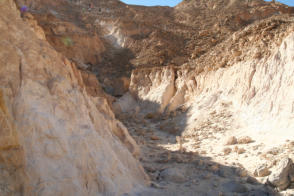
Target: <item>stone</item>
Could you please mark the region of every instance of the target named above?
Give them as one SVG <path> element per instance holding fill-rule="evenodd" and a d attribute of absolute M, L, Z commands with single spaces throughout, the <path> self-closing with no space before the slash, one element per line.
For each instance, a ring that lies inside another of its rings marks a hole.
<path fill-rule="evenodd" d="M 223 149 L 224 155 L 227 155 L 231 153 L 232 151 L 232 149 L 228 147 L 227 147 Z"/>
<path fill-rule="evenodd" d="M 256 170 L 254 172 L 254 176 L 259 177 L 263 177 L 267 176 L 271 174 L 271 172 L 268 167 L 267 164 L 259 164 L 261 165 L 257 166 Z"/>
<path fill-rule="evenodd" d="M 233 145 L 238 143 L 237 138 L 234 136 L 230 137 L 227 139 L 226 145 Z"/>
<path fill-rule="evenodd" d="M 237 152 L 238 154 L 242 154 L 246 152 L 247 151 L 243 148 L 239 148 Z"/>
<path fill-rule="evenodd" d="M 272 173 L 271 174 L 268 178 L 268 183 L 276 187 L 280 190 L 284 190 L 290 185 L 289 174 L 293 164 L 292 160 L 288 158 L 284 158 L 279 162 L 278 166 L 272 169 Z"/>
<path fill-rule="evenodd" d="M 157 136 L 151 136 L 150 139 L 153 140 L 159 140 L 161 139 Z"/>
<path fill-rule="evenodd" d="M 241 168 L 240 168 L 236 171 L 237 173 L 240 177 L 245 177 L 249 174 L 248 173 L 245 169 Z"/>
<path fill-rule="evenodd" d="M 252 185 L 258 184 L 258 181 L 253 177 L 249 176 L 247 177 L 246 178 L 246 182 L 250 184 L 254 184 Z"/>
<path fill-rule="evenodd" d="M 183 171 L 177 168 L 168 168 L 164 170 L 160 173 L 160 177 L 165 180 L 168 181 L 170 181 L 176 183 L 182 183 L 186 181 L 186 179 L 184 175 L 183 176 Z"/>
<path fill-rule="evenodd" d="M 144 118 L 151 119 L 152 119 L 156 116 L 155 115 L 154 113 L 150 113 L 146 114 Z"/>
<path fill-rule="evenodd" d="M 253 142 L 252 138 L 248 136 L 243 136 L 245 137 L 238 138 L 237 143 L 240 144 L 245 144 L 252 143 Z"/>

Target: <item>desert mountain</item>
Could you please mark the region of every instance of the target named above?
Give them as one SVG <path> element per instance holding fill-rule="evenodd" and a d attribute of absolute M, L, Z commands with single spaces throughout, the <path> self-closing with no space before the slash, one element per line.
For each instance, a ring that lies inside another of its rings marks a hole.
<path fill-rule="evenodd" d="M 148 7 L 127 5 L 117 0 L 105 1 L 87 1 L 83 0 L 77 1 L 62 0 L 58 1 L 32 0 L 22 1 L 18 0 L 19 5 L 27 5 L 40 26 L 44 29 L 47 39 L 52 46 L 71 60 L 90 70 L 97 75 L 107 92 L 113 95 L 121 95 L 127 90 L 125 86 L 125 77 L 129 78 L 133 68 L 144 67 L 168 66 L 170 65 L 179 66 L 193 59 L 200 57 L 225 40 L 235 32 L 257 21 L 276 15 L 293 13 L 294 9 L 282 4 L 266 2 L 262 0 L 197 0 L 184 1 L 174 8 L 168 7 Z M 108 81 L 110 77 L 118 79 Z"/>

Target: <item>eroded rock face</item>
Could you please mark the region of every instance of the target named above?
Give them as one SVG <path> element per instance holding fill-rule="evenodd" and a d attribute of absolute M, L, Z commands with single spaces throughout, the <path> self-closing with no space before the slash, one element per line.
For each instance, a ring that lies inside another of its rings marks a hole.
<path fill-rule="evenodd" d="M 154 68 L 152 70 L 139 69 L 133 72 L 132 79 L 130 86 L 130 91 L 142 102 L 146 101 L 160 108 L 159 112 L 174 110 L 182 106 L 189 107 L 187 124 L 191 127 L 186 128 L 192 130 L 195 119 L 203 119 L 208 112 L 208 107 L 212 113 L 221 108 L 230 108 L 234 110 L 238 110 L 238 115 L 254 116 L 259 116 L 258 121 L 269 125 L 274 134 L 278 135 L 277 130 L 281 127 L 288 130 L 292 127 L 289 119 L 283 117 L 292 115 L 292 101 L 286 97 L 293 97 L 291 90 L 292 77 L 290 76 L 293 70 L 290 65 L 292 60 L 293 36 L 291 32 L 293 28 L 293 23 L 288 19 L 274 18 L 265 22 L 250 26 L 243 31 L 236 33 L 239 36 L 243 34 L 251 37 L 254 42 L 251 48 L 244 47 L 242 53 L 244 57 L 240 58 L 235 56 L 230 56 L 224 57 L 233 64 L 225 68 L 219 68 L 214 71 L 208 70 L 199 73 L 197 68 L 186 67 L 178 68 Z M 269 29 L 272 29 L 272 25 L 277 26 L 273 29 L 282 37 L 273 40 L 273 42 L 268 42 L 267 47 L 264 44 L 260 39 L 258 31 L 266 32 L 265 35 L 272 35 Z M 257 58 L 253 56 L 257 46 L 262 50 L 267 48 L 262 58 Z M 245 122 L 249 126 L 249 122 L 253 124 L 257 123 L 254 117 Z M 254 28 L 257 32 L 254 34 L 247 35 L 248 32 L 253 33 Z M 244 41 L 240 39 L 239 44 Z M 209 60 L 210 56 L 205 59 Z M 221 48 L 214 48 L 218 50 Z M 239 119 L 242 121 L 246 119 Z"/>
<path fill-rule="evenodd" d="M 125 127 L 115 119 L 104 98 L 100 97 L 93 98 L 86 91 L 82 75 L 76 68 L 74 64 L 58 53 L 45 41 L 39 36 L 20 18 L 20 14 L 12 0 L 0 1 L 0 57 L 1 61 L 0 68 L 0 165 L 1 169 L 0 176 L 0 195 L 110 195 L 120 195 L 134 190 L 146 184 L 147 178 L 138 161 L 134 159 L 132 153 L 136 156 L 139 152 L 136 144 L 128 134 Z"/>
<path fill-rule="evenodd" d="M 175 78 L 175 73 L 173 67 L 167 67 L 160 70 L 156 69 L 136 70 L 132 75 L 130 87 L 130 93 L 138 99 L 142 106 L 142 110 L 151 111 L 162 113 L 170 101 L 170 99 L 174 96 L 175 90 L 174 82 Z"/>

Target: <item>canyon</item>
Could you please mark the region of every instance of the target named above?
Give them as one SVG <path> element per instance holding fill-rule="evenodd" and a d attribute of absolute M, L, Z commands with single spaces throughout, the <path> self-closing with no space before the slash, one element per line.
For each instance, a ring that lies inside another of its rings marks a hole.
<path fill-rule="evenodd" d="M 240 195 L 245 196 L 294 195 L 294 92 L 294 8 L 277 2 L 266 2 L 262 0 L 185 0 L 174 7 L 148 7 L 125 4 L 117 0 L 0 0 L 0 177 L 0 196 L 56 195 L 71 196 L 145 196 Z"/>

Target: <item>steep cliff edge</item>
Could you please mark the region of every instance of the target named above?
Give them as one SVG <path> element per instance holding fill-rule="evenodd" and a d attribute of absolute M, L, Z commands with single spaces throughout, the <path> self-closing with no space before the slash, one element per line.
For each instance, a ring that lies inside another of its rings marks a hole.
<path fill-rule="evenodd" d="M 0 195 L 96 195 L 118 195 L 131 192 L 145 185 L 148 179 L 139 163 L 132 155 L 138 156 L 139 150 L 135 142 L 129 135 L 123 124 L 116 120 L 106 101 L 103 97 L 93 97 L 87 94 L 81 73 L 67 58 L 55 51 L 44 39 L 41 29 L 31 23 L 26 22 L 20 17 L 20 13 L 12 0 L 0 1 L 0 99 Z"/>

